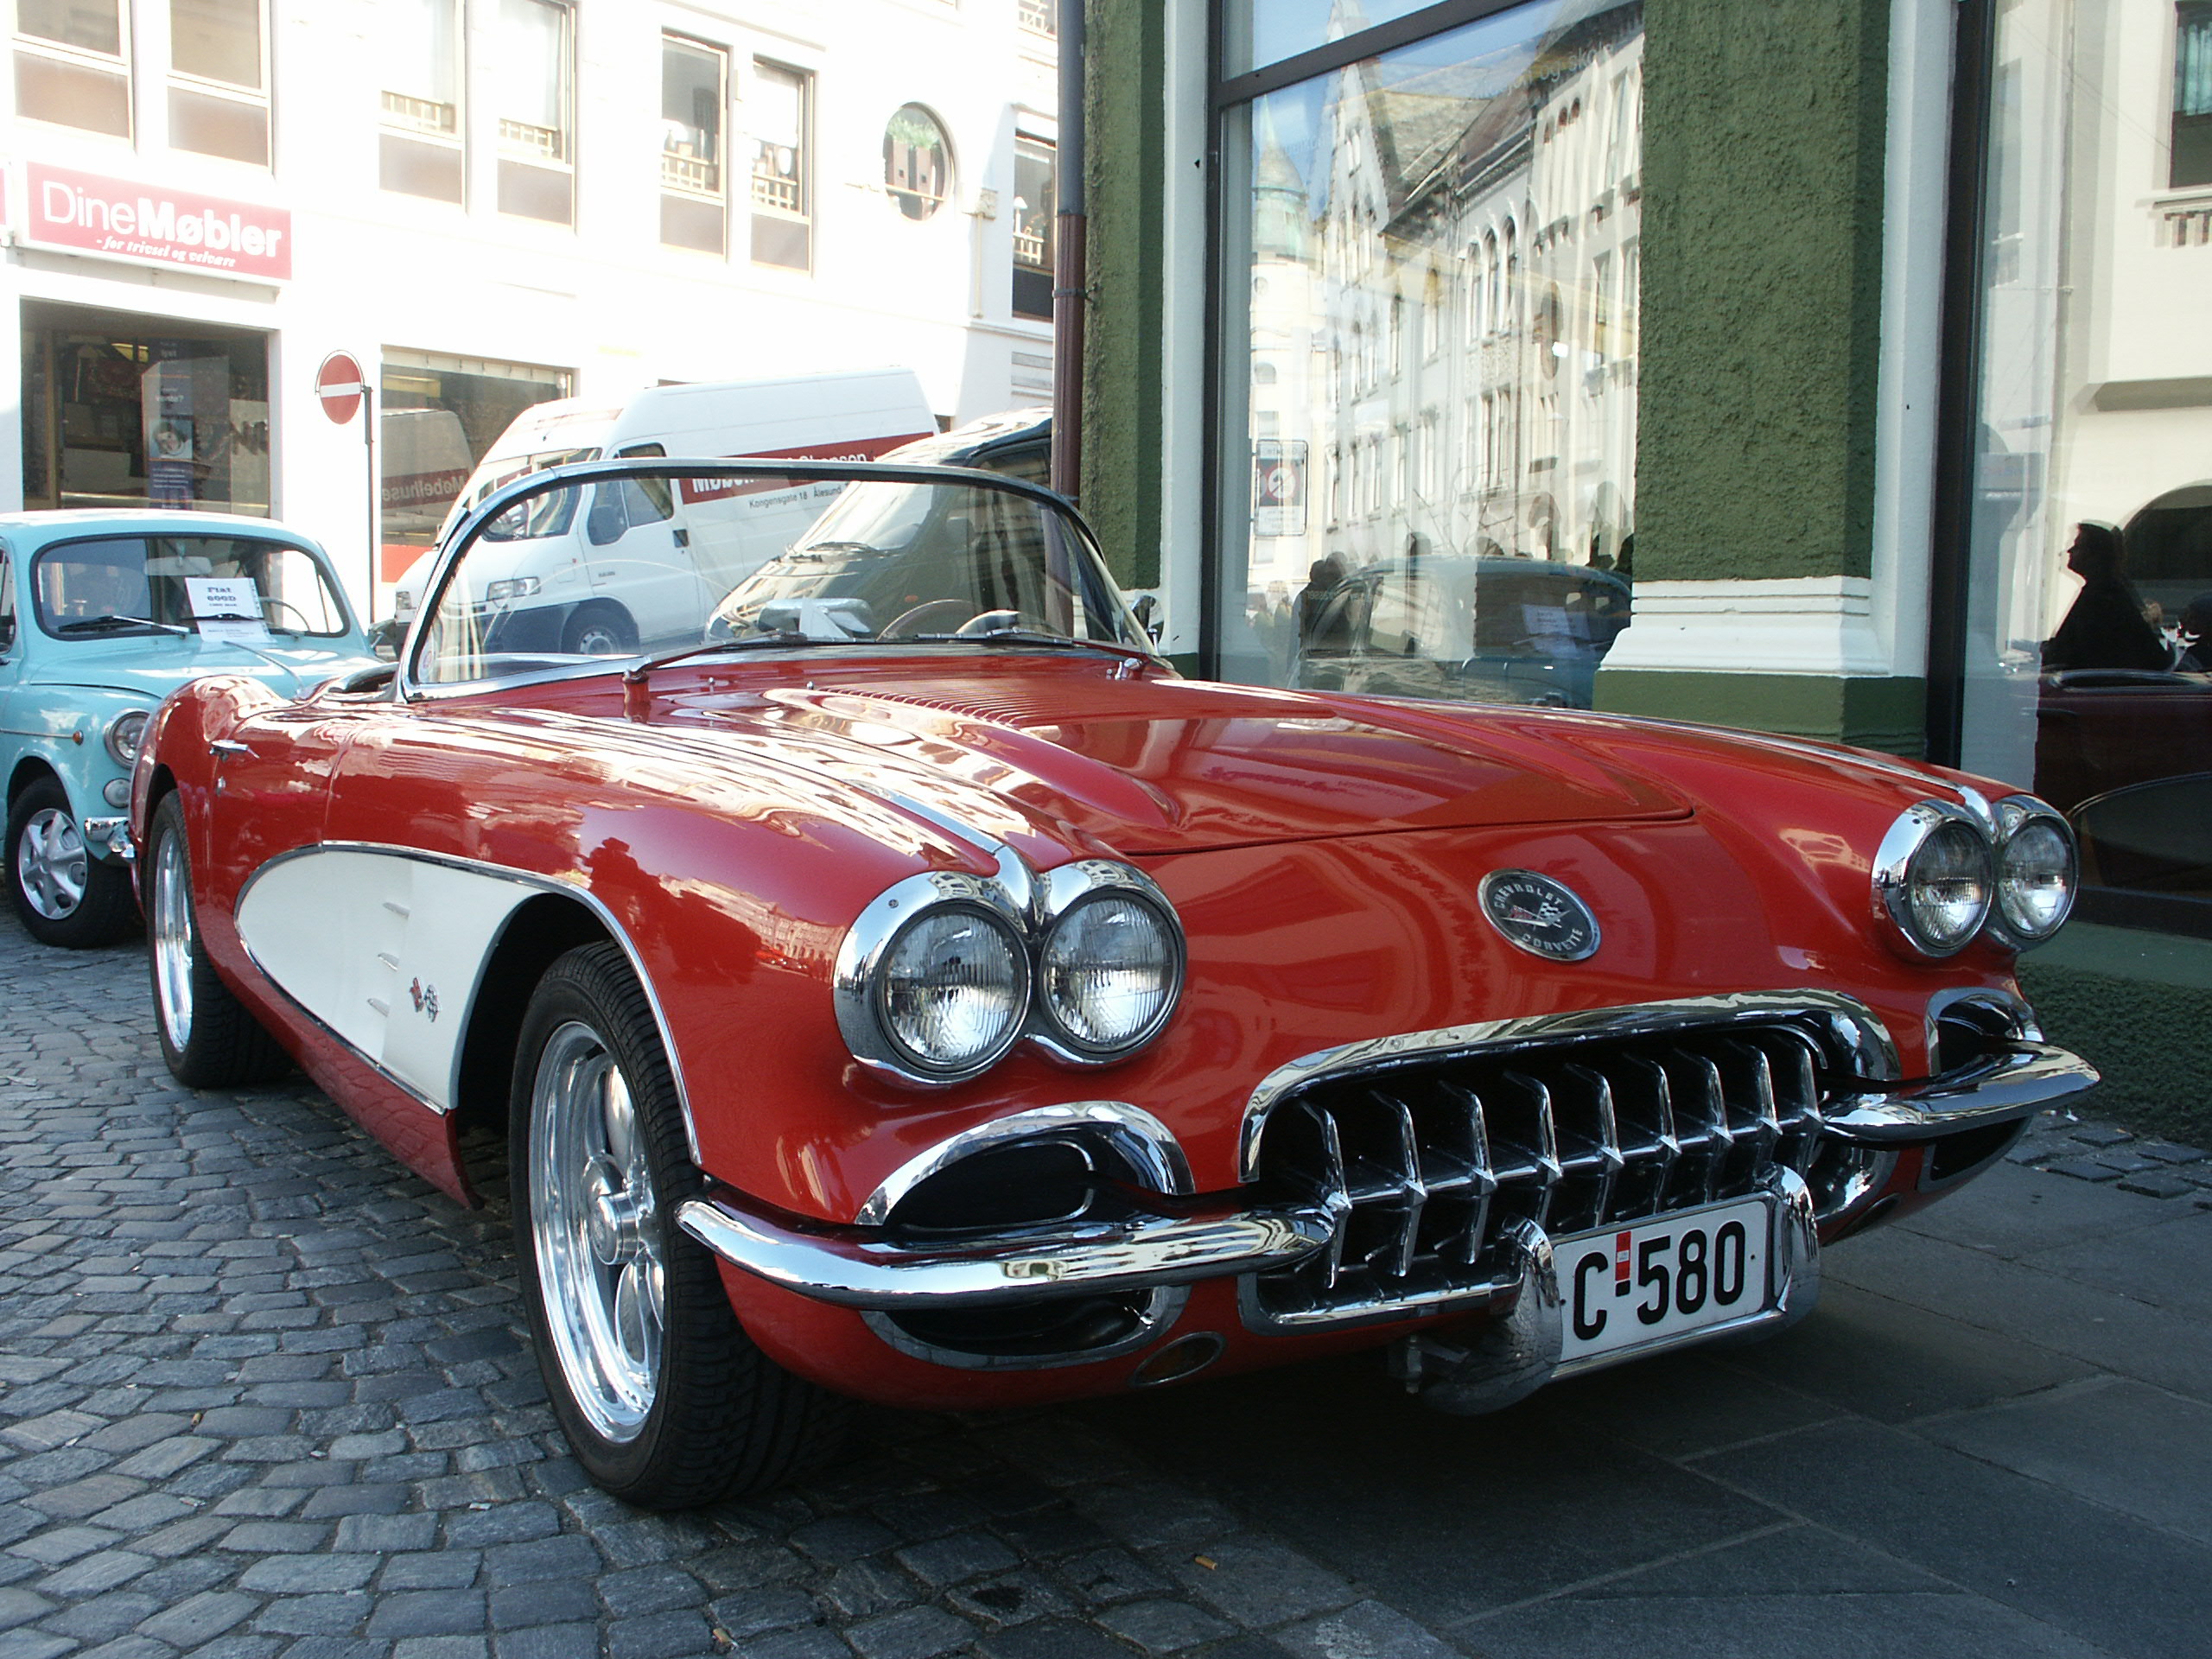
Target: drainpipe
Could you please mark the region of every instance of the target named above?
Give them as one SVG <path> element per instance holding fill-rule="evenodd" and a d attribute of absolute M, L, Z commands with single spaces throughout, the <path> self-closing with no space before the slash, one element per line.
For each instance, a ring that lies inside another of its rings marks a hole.
<path fill-rule="evenodd" d="M 1084 207 L 1084 0 L 1058 0 L 1058 131 L 1053 308 L 1053 419 L 1051 454 L 1051 486 L 1055 491 L 1073 499 L 1079 495 L 1085 315 L 1086 220 Z"/>

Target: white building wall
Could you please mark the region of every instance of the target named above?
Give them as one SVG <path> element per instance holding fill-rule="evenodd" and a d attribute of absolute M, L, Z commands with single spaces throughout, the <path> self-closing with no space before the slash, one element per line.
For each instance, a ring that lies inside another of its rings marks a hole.
<path fill-rule="evenodd" d="M 554 226 L 497 213 L 497 111 L 488 92 L 497 0 L 467 0 L 467 207 L 379 189 L 380 93 L 375 0 L 272 0 L 268 29 L 274 165 L 262 168 L 175 149 L 167 143 L 168 4 L 130 0 L 137 135 L 124 140 L 22 118 L 0 76 L 0 173 L 6 195 L 0 291 L 16 304 L 43 302 L 131 315 L 154 334 L 165 318 L 269 334 L 271 512 L 328 545 L 360 598 L 370 549 L 362 424 L 333 425 L 311 392 L 316 367 L 331 351 L 352 353 L 375 378 L 386 348 L 565 370 L 576 396 L 609 398 L 658 381 L 752 378 L 893 365 L 914 368 L 937 414 L 952 423 L 1042 399 L 1050 392 L 1051 327 L 1012 315 L 1011 272 L 1015 133 L 1056 137 L 1053 41 L 1022 27 L 1015 0 L 842 0 L 835 6 L 739 1 L 575 0 L 575 224 Z M 28 170 L 34 164 L 73 168 L 144 188 L 178 190 L 288 210 L 293 258 L 288 280 L 236 279 L 26 244 Z M 727 48 L 735 83 L 724 116 L 731 251 L 721 257 L 659 244 L 662 31 Z M 798 273 L 753 263 L 747 242 L 747 99 L 756 56 L 811 73 L 813 270 Z M 925 221 L 904 217 L 883 186 L 884 124 L 909 102 L 930 109 L 948 133 L 953 158 L 950 200 Z M 22 504 L 20 375 L 0 375 L 0 507 Z"/>

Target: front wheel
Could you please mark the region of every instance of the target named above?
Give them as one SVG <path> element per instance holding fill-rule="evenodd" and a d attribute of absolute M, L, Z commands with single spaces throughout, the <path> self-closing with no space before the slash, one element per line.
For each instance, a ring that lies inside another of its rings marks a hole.
<path fill-rule="evenodd" d="M 563 648 L 565 652 L 593 656 L 620 656 L 636 652 L 639 638 L 636 626 L 624 608 L 609 601 L 593 601 L 578 607 L 569 616 L 563 627 Z"/>
<path fill-rule="evenodd" d="M 753 1344 L 734 1318 L 711 1255 L 675 1224 L 675 1208 L 700 1188 L 702 1178 L 690 1159 L 672 1077 L 647 1002 L 620 949 L 605 943 L 572 950 L 554 963 L 531 998 L 519 1037 L 511 1100 L 510 1162 L 518 1252 L 533 1338 L 556 1414 L 588 1474 L 612 1494 L 648 1509 L 686 1509 L 778 1484 L 833 1451 L 845 1417 L 845 1403 L 778 1367 Z"/>
<path fill-rule="evenodd" d="M 133 932 L 139 920 L 126 869 L 115 861 L 93 858 L 60 782 L 48 775 L 28 785 L 11 804 L 6 830 L 10 896 L 25 928 L 41 943 L 75 950 L 112 944 Z"/>
<path fill-rule="evenodd" d="M 165 1062 L 176 1079 L 192 1088 L 237 1087 L 280 1076 L 291 1065 L 284 1052 L 217 976 L 199 937 L 181 798 L 174 793 L 163 798 L 153 817 L 145 855 L 149 958 L 157 1034 Z"/>

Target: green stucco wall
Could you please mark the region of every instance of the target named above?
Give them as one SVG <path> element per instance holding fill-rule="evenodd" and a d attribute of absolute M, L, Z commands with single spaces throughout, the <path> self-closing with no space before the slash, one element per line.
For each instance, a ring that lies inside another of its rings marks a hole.
<path fill-rule="evenodd" d="M 1159 0 L 1091 0 L 1085 9 L 1089 62 L 1085 99 L 1089 308 L 1083 393 L 1082 506 L 1097 532 L 1116 579 L 1129 588 L 1152 588 L 1160 582 L 1161 379 L 1162 292 L 1165 281 L 1162 117 L 1166 26 Z M 1202 283 L 1203 270 L 1174 272 L 1178 283 Z"/>
<path fill-rule="evenodd" d="M 1890 0 L 1647 0 L 1643 132 L 1644 151 L 1636 568 L 1638 579 L 1773 578 L 1870 574 L 1872 519 Z"/>
<path fill-rule="evenodd" d="M 1600 670 L 1596 680 L 1596 706 L 1605 712 L 1658 716 L 1840 741 L 1916 759 L 1924 751 L 1925 683 L 1917 677 L 1858 677 L 1719 672 Z"/>

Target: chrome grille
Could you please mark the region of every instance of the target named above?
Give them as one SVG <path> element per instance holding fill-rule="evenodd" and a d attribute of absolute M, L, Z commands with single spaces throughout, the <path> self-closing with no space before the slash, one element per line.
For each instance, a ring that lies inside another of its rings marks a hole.
<path fill-rule="evenodd" d="M 1320 1202 L 1337 1220 L 1332 1246 L 1294 1268 L 1250 1278 L 1243 1287 L 1247 1317 L 1263 1328 L 1403 1314 L 1432 1304 L 1486 1297 L 1516 1282 L 1500 1240 L 1522 1220 L 1556 1237 L 1749 1193 L 1777 1164 L 1807 1173 L 1815 1159 L 1858 1155 L 1837 1141 L 1821 1142 L 1823 1053 L 1813 1032 L 1781 1022 L 1551 1041 L 1537 1046 L 1432 1053 L 1389 1069 L 1316 1078 L 1275 1103 L 1259 1135 L 1256 1177 L 1270 1192 Z"/>

